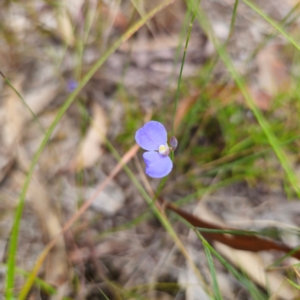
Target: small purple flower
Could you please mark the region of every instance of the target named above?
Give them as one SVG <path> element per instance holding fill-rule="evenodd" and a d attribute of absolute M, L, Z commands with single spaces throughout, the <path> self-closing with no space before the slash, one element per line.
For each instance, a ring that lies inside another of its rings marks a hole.
<path fill-rule="evenodd" d="M 167 133 L 165 127 L 160 123 L 156 121 L 150 121 L 141 128 L 136 132 L 135 139 L 138 145 L 143 149 L 148 151 L 143 154 L 144 162 L 145 160 L 146 168 L 145 173 L 151 177 L 156 178 L 161 178 L 167 175 L 172 171 L 173 165 L 172 161 L 169 156 L 170 150 L 171 150 L 167 143 Z"/>
<path fill-rule="evenodd" d="M 70 93 L 74 91 L 77 87 L 78 86 L 78 82 L 77 81 L 73 79 L 69 79 L 67 83 L 67 89 L 69 93 L 70 91 Z"/>

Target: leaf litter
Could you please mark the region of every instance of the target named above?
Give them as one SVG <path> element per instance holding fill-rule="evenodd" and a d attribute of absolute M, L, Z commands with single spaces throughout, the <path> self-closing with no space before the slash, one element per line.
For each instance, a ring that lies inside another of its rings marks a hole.
<path fill-rule="evenodd" d="M 145 113 L 160 110 L 173 70 L 178 75 L 179 65 L 175 66 L 173 60 L 179 38 L 178 23 L 182 23 L 184 3 L 178 1 L 171 9 L 160 13 L 152 22 L 150 26 L 110 57 L 105 67 L 100 70 L 79 96 L 79 100 L 86 106 L 91 118 L 83 135 L 80 122 L 81 114 L 75 102 L 56 129 L 38 164 L 27 196 L 18 255 L 18 267 L 29 271 L 44 246 L 61 231 L 63 225 L 107 178 L 116 162 L 105 146 L 105 138 L 115 138 L 124 131 L 126 114 L 122 110 L 139 109 Z M 172 240 L 152 217 L 115 233 L 100 234 L 119 226 L 123 226 L 147 211 L 146 206 L 124 173 L 120 173 L 96 198 L 91 207 L 69 231 L 73 237 L 76 250 L 61 236 L 40 273 L 41 277 L 58 288 L 60 297 L 74 295 L 75 290 L 71 278 L 76 276 L 86 289 L 86 297 L 95 297 L 100 300 L 99 287 L 110 293 L 106 285 L 108 278 L 129 290 L 140 284 L 149 284 L 145 293 L 151 299 L 203 299 L 206 292 L 199 298 L 199 287 L 186 285 L 196 282 L 178 250 L 174 249 Z M 5 9 L 1 3 L 1 17 L 4 27 L 0 50 L 1 69 L 12 81 L 45 130 L 49 127 L 66 95 L 63 83 L 67 74 L 75 77 L 77 36 L 76 28 L 82 25 L 88 5 L 80 0 L 74 5 L 65 0 L 61 8 L 42 1 L 38 1 L 35 6 L 23 5 L 19 2 L 8 4 L 7 16 L 3 16 Z M 4 261 L 6 255 L 5 244 L 9 238 L 12 215 L 31 160 L 45 134 L 17 95 L 6 86 L 1 85 L 0 128 L 1 145 L 0 158 L 1 233 L 0 246 Z M 107 5 L 93 0 L 91 6 L 99 18 L 94 18 L 91 24 L 91 37 L 85 41 L 83 58 L 83 70 L 100 55 L 99 50 L 104 48 L 98 38 L 103 30 L 106 42 L 126 29 L 131 21 L 130 9 L 124 4 Z M 254 86 L 258 107 L 265 111 L 271 111 L 275 95 L 286 89 L 287 73 L 276 40 L 275 45 L 267 47 L 256 57 L 258 66 L 258 84 Z M 244 58 L 251 53 L 256 45 L 270 28 L 241 3 L 236 28 L 227 48 L 235 59 L 234 63 L 243 74 L 255 72 L 245 64 Z M 216 53 L 201 30 L 196 26 L 193 30 L 184 73 L 185 78 L 196 77 L 203 64 Z M 202 5 L 208 13 L 219 38 L 226 41 L 232 9 L 232 1 L 203 1 Z M 240 257 L 243 270 L 255 279 L 262 288 L 269 289 L 264 280 L 264 266 L 255 252 L 251 264 L 244 264 L 251 259 L 243 251 L 238 254 L 228 247 L 217 245 L 219 251 L 237 266 Z M 244 215 L 246 210 L 258 212 L 251 195 L 241 201 L 242 212 L 236 210 L 237 200 L 231 195 L 250 190 L 241 186 L 222 191 L 220 207 L 230 196 L 233 204 L 233 211 L 217 210 L 217 214 L 228 224 Z M 207 276 L 209 271 L 200 244 L 194 237 L 189 239 L 187 228 L 176 222 L 175 227 L 181 239 L 189 243 L 191 256 Z M 208 91 L 215 93 L 217 84 L 213 82 L 206 90 L 193 89 L 178 108 L 175 126 L 179 128 L 201 94 Z M 220 284 L 221 291 L 229 298 L 241 299 L 235 289 L 238 284 L 221 266 L 217 265 L 219 276 L 226 284 Z M 269 277 L 272 291 L 283 299 L 290 299 L 293 290 L 276 289 L 277 281 L 284 282 L 284 277 L 279 273 Z M 286 217 L 281 222 L 297 224 L 297 215 L 293 208 L 284 211 L 286 197 L 282 194 L 279 202 L 273 205 L 280 207 Z M 174 290 L 166 294 L 154 289 L 154 282 L 176 282 L 183 291 Z M 230 98 L 231 103 L 244 103 L 239 95 L 232 97 L 232 91 L 236 91 L 236 87 L 225 86 L 225 93 L 219 96 L 224 103 Z M 276 5 L 265 5 L 266 11 L 279 20 L 288 9 L 272 11 Z M 261 218 L 267 219 L 268 206 L 262 206 L 267 200 L 261 199 Z M 219 62 L 214 72 L 216 78 L 227 72 Z M 110 115 L 113 105 L 121 106 L 120 118 Z M 96 26 L 101 18 L 110 25 L 103 29 Z M 73 273 L 83 262 L 86 274 Z M 181 192 L 180 187 L 173 190 L 170 196 L 175 198 Z M 113 140 L 120 153 L 124 153 L 124 146 Z M 255 222 L 257 216 L 248 214 L 248 221 Z M 32 296 L 38 298 L 39 290 L 33 289 Z M 102 271 L 98 275 L 95 261 L 100 265 Z M 24 278 L 18 277 L 18 286 L 22 285 Z M 177 78 L 173 79 L 171 90 L 175 86 Z M 143 122 L 137 119 L 136 129 Z M 103 84 L 103 94 L 97 91 Z M 253 276 L 253 271 L 259 272 L 259 277 Z M 128 64 L 125 76 L 122 70 Z M 122 86 L 128 95 L 120 92 Z M 188 204 L 194 210 L 196 204 Z M 170 97 L 166 101 L 172 103 Z"/>

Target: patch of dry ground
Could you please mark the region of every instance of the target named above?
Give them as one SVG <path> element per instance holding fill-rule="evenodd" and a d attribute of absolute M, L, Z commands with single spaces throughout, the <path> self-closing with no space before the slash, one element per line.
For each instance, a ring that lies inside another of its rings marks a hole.
<path fill-rule="evenodd" d="M 82 91 L 55 130 L 36 167 L 26 198 L 25 210 L 22 219 L 17 260 L 18 268 L 31 270 L 38 255 L 49 241 L 59 233 L 63 225 L 93 193 L 117 162 L 104 145 L 105 136 L 115 145 L 121 154 L 127 150 L 117 139 L 124 131 L 128 111 L 140 109 L 147 118 L 162 108 L 164 98 L 171 107 L 181 62 L 173 63 L 186 8 L 180 0 L 161 12 L 132 38 L 113 54 Z M 112 41 L 123 33 L 138 13 L 133 13 L 133 5 L 116 1 L 79 1 L 64 1 L 57 7 L 44 1 L 4 2 L 0 5 L 0 62 L 1 70 L 23 97 L 39 121 L 34 120 L 31 113 L 9 86 L 0 81 L 0 181 L 1 212 L 0 219 L 0 255 L 6 263 L 7 249 L 14 211 L 32 159 L 40 144 L 47 129 L 68 95 L 68 81 L 86 72 Z M 125 173 L 121 172 L 105 189 L 65 236 L 60 238 L 40 271 L 41 278 L 58 288 L 59 294 L 51 297 L 34 287 L 31 299 L 61 299 L 64 295 L 75 299 L 104 299 L 98 290 L 102 290 L 112 299 L 116 300 L 111 281 L 127 289 L 141 285 L 135 290 L 149 299 L 208 299 L 207 294 L 166 232 L 150 212 L 142 223 L 117 232 L 103 235 L 105 231 L 124 225 L 147 212 L 148 207 Z M 247 60 L 266 35 L 274 31 L 270 26 L 244 4 L 240 2 L 233 34 L 228 45 L 228 49 L 238 70 L 249 79 L 260 108 L 267 110 L 271 96 L 279 91 L 279 83 L 286 82 L 287 74 L 281 50 L 285 42 L 282 37 L 275 39 L 249 64 Z M 242 183 L 205 196 L 201 204 L 190 204 L 188 208 L 195 210 L 197 205 L 202 216 L 205 208 L 207 215 L 214 213 L 218 221 L 247 228 L 290 226 L 299 226 L 299 204 L 287 203 L 283 191 L 263 191 L 264 187 L 250 188 Z M 203 64 L 215 54 L 215 49 L 196 23 L 192 31 L 183 74 L 184 79 L 197 77 Z M 204 0 L 200 2 L 206 12 L 219 39 L 225 41 L 229 32 L 234 1 L 228 0 L 212 1 Z M 175 228 L 182 242 L 187 245 L 190 254 L 208 284 L 211 278 L 201 244 L 185 226 L 176 223 Z M 219 286 L 226 299 L 251 299 L 246 290 L 221 265 L 217 264 Z M 260 286 L 265 287 L 263 268 L 275 259 L 273 253 L 251 254 L 252 264 L 245 266 L 245 270 Z M 264 11 L 277 20 L 282 20 L 294 4 L 286 1 L 256 1 Z M 269 274 L 271 291 L 284 299 L 292 299 L 295 293 L 284 286 L 277 290 L 284 278 L 278 273 Z M 238 254 L 219 245 L 219 251 L 237 265 Z M 219 61 L 214 73 L 215 78 L 228 78 L 227 71 Z M 300 243 L 296 235 L 283 234 L 282 239 L 293 247 Z M 179 283 L 168 292 L 154 285 L 158 282 Z M 172 199 L 183 193 L 174 186 L 165 197 Z M 129 164 L 139 178 L 138 163 L 134 161 Z M 0 285 L 3 292 L 5 269 L 2 266 Z M 20 288 L 25 279 L 18 275 L 16 286 Z M 140 7 L 141 15 L 150 8 Z M 135 299 L 134 294 L 128 295 L 127 299 Z M 91 123 L 86 116 L 86 112 L 93 119 Z M 244 253 L 243 261 L 251 259 Z M 128 143 L 135 144 L 132 136 Z M 71 283 L 76 276 L 78 283 Z M 158 182 L 151 181 L 154 188 Z M 298 28 L 298 20 L 293 25 Z"/>

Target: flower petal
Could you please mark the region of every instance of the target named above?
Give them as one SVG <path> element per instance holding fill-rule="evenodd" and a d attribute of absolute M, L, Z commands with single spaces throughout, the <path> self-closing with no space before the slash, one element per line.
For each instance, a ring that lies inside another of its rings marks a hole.
<path fill-rule="evenodd" d="M 142 148 L 149 151 L 158 150 L 160 145 L 165 145 L 167 142 L 167 133 L 165 127 L 159 122 L 155 121 L 151 121 L 147 123 L 141 128 L 136 132 L 135 139 L 138 145 Z"/>
<path fill-rule="evenodd" d="M 151 152 L 145 152 L 143 155 L 144 160 L 146 165 L 146 168 L 145 173 L 151 177 L 156 178 L 161 178 L 169 174 L 171 171 L 173 167 L 173 163 L 169 156 L 164 156 L 155 151 Z"/>

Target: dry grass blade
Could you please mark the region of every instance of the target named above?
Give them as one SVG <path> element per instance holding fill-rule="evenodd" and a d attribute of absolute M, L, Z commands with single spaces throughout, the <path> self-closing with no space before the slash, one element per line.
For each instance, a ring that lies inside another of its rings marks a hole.
<path fill-rule="evenodd" d="M 139 145 L 134 145 L 122 158 L 121 160 L 112 171 L 110 174 L 98 188 L 94 195 L 86 202 L 82 205 L 78 212 L 64 225 L 59 235 L 58 235 L 48 244 L 44 250 L 39 256 L 36 261 L 34 269 L 32 270 L 30 278 L 24 286 L 23 289 L 25 291 L 21 296 L 27 294 L 27 291 L 31 286 L 41 266 L 52 248 L 56 245 L 57 241 L 61 238 L 61 235 L 65 233 L 72 225 L 90 206 L 97 197 L 97 196 L 111 181 L 122 169 L 122 167 L 130 161 L 136 154 L 139 148 Z"/>

